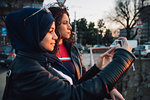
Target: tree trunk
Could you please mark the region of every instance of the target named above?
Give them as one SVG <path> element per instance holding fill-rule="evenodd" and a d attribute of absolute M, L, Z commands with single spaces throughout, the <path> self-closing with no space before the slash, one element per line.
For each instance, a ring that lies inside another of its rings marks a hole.
<path fill-rule="evenodd" d="M 130 33 L 131 29 L 127 27 L 126 29 L 127 35 L 127 39 L 132 39 L 130 37 Z"/>

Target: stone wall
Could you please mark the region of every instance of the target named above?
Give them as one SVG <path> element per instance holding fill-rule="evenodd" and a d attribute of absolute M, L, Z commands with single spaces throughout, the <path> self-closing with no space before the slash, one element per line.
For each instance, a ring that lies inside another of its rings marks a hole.
<path fill-rule="evenodd" d="M 122 91 L 122 93 L 126 100 L 150 100 L 150 58 L 144 58 L 140 60 L 138 59 L 137 59 L 134 65 L 136 70 L 134 72 L 131 68 L 123 80 L 119 82 L 120 83 L 116 85 L 116 86 L 121 93 Z"/>

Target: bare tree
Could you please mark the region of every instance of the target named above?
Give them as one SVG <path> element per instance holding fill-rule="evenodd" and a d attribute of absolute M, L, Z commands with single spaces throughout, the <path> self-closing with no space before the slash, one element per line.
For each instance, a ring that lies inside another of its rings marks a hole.
<path fill-rule="evenodd" d="M 111 20 L 119 23 L 126 29 L 127 37 L 126 35 L 127 39 L 132 39 L 136 36 L 136 32 L 134 35 L 130 35 L 132 34 L 130 33 L 132 28 L 135 27 L 136 24 L 138 19 L 139 14 L 143 7 L 145 6 L 144 3 L 147 0 L 116 0 L 115 10 L 114 15 L 108 17 L 111 19 Z"/>

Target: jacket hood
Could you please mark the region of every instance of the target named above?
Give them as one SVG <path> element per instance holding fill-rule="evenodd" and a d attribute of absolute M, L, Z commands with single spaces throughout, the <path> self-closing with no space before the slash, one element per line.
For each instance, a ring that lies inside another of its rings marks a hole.
<path fill-rule="evenodd" d="M 44 10 L 39 11 L 39 12 L 34 15 L 31 15 L 40 9 L 37 8 L 24 8 L 22 9 L 8 14 L 5 20 L 6 25 L 8 33 L 8 36 L 10 40 L 13 47 L 14 48 L 17 50 L 19 50 L 31 52 L 47 52 L 39 45 L 40 43 L 43 39 L 49 30 L 53 22 L 55 21 L 52 15 L 48 13 Z M 26 20 L 26 21 L 23 20 L 27 19 Z"/>

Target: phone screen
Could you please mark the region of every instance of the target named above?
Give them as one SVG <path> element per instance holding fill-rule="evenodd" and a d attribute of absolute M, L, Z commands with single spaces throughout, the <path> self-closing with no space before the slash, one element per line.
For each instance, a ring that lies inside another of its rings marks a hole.
<path fill-rule="evenodd" d="M 123 44 L 122 40 L 116 40 L 115 43 L 115 45 L 118 45 L 119 44 L 122 48 Z"/>

